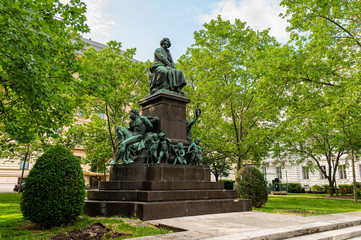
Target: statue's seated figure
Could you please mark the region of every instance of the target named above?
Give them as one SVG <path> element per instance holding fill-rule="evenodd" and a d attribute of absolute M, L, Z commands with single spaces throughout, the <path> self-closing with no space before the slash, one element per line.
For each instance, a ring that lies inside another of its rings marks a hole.
<path fill-rule="evenodd" d="M 174 92 L 179 94 L 184 95 L 184 93 L 181 89 L 186 85 L 186 82 L 182 71 L 175 68 L 175 64 L 174 63 L 171 55 L 168 49 L 171 45 L 171 41 L 167 38 L 163 38 L 160 43 L 161 47 L 156 49 L 154 55 L 154 63 L 150 69 L 149 81 L 150 85 L 150 94 L 153 94 L 160 90 L 164 90 Z"/>
<path fill-rule="evenodd" d="M 152 131 L 153 126 L 150 120 L 146 117 L 139 115 L 139 111 L 136 109 L 131 109 L 130 116 L 131 120 L 128 127 L 117 126 L 116 130 L 117 134 L 121 142 L 118 148 L 119 149 L 116 158 L 108 165 L 114 165 L 118 163 L 121 158 L 124 163 L 133 163 L 136 158 L 138 158 L 147 147 L 152 138 L 153 133 L 149 131 Z"/>

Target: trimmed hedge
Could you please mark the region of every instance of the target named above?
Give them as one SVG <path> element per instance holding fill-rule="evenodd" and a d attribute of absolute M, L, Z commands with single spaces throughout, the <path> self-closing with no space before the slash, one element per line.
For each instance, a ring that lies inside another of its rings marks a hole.
<path fill-rule="evenodd" d="M 353 194 L 353 185 L 349 185 L 343 184 L 345 185 L 339 185 L 337 186 L 338 188 L 339 193 L 344 196 L 346 196 L 346 194 Z"/>
<path fill-rule="evenodd" d="M 290 182 L 289 184 L 288 182 L 288 192 L 291 193 L 302 193 L 303 191 L 301 183 L 294 182 Z"/>
<path fill-rule="evenodd" d="M 238 190 L 240 197 L 245 198 L 252 199 L 252 206 L 259 208 L 264 207 L 268 199 L 268 194 L 267 185 L 263 175 L 256 167 L 247 166 L 239 170 L 237 175 L 236 180 L 238 184 Z"/>
<path fill-rule="evenodd" d="M 85 188 L 83 172 L 80 164 L 80 160 L 73 155 L 73 154 L 63 146 L 57 145 L 52 147 L 41 156 L 37 160 L 30 172 L 22 196 L 20 206 L 25 219 L 35 223 L 41 228 L 46 228 L 71 223 L 81 214 L 84 206 L 85 192 Z"/>
<path fill-rule="evenodd" d="M 317 193 L 325 193 L 326 192 L 325 188 L 319 185 L 313 185 L 311 188 L 312 192 Z"/>

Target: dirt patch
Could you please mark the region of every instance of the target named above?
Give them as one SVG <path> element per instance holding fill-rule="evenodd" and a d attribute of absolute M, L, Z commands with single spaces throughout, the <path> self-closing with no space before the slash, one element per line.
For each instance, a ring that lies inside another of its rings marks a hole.
<path fill-rule="evenodd" d="M 100 240 L 105 235 L 107 239 L 116 238 L 122 236 L 128 235 L 129 236 L 130 234 L 119 233 L 112 231 L 103 225 L 102 223 L 98 222 L 83 228 L 60 234 L 54 236 L 50 239 L 57 240 Z"/>

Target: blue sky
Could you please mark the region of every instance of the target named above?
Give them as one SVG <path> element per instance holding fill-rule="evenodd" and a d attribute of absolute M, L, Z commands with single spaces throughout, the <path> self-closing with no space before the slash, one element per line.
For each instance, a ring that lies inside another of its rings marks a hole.
<path fill-rule="evenodd" d="M 87 5 L 88 10 L 87 17 L 87 22 L 92 32 L 83 36 L 98 42 L 103 43 L 113 40 L 122 42 L 122 49 L 133 48 L 137 49 L 136 59 L 141 61 L 152 60 L 154 51 L 159 45 L 160 40 L 164 37 L 170 38 L 172 45 L 170 49 L 175 62 L 194 42 L 193 33 L 201 29 L 203 24 L 220 15 L 225 19 L 232 21 L 237 18 L 245 22 L 254 29 L 260 30 L 271 28 L 271 35 L 275 36 L 279 41 L 284 42 L 288 40 L 288 34 L 284 31 L 287 24 L 286 20 L 277 16 L 285 10 L 279 6 L 279 0 L 83 0 Z"/>

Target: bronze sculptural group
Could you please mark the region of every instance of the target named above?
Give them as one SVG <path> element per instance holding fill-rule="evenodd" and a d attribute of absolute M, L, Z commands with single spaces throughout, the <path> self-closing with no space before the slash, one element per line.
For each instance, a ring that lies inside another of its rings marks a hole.
<path fill-rule="evenodd" d="M 169 159 L 173 161 L 173 164 L 189 165 L 201 165 L 202 157 L 202 151 L 204 148 L 200 146 L 200 139 L 196 138 L 193 142 L 191 128 L 201 115 L 201 110 L 197 108 L 195 120 L 190 121 L 186 119 L 186 124 L 185 129 L 187 136 L 186 138 L 190 145 L 185 149 L 182 142 L 178 142 L 172 143 L 160 129 L 157 133 L 153 128 L 153 124 L 149 117 L 141 116 L 136 108 L 130 111 L 130 120 L 129 127 L 118 126 L 115 130 L 120 141 L 117 154 L 115 158 L 109 165 L 117 165 L 121 159 L 123 164 L 131 164 L 137 159 L 142 158 L 146 158 L 146 163 L 168 163 Z M 186 84 L 184 76 L 181 70 L 176 69 L 171 55 L 168 49 L 171 45 L 169 38 L 163 38 L 160 43 L 161 47 L 156 49 L 154 55 L 154 63 L 150 69 L 149 80 L 151 95 L 161 91 L 169 92 L 175 94 L 184 96 L 184 92 L 181 90 Z"/>

